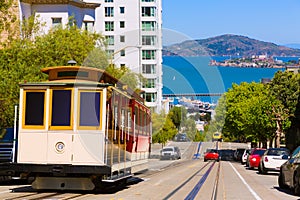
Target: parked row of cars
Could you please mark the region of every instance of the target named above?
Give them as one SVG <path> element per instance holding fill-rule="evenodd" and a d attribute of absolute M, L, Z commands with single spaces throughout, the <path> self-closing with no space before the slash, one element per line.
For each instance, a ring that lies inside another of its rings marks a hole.
<path fill-rule="evenodd" d="M 290 189 L 295 195 L 300 195 L 300 145 L 292 153 L 286 148 L 271 148 L 265 149 L 261 148 L 257 148 L 245 151 L 246 156 L 244 155 L 242 156 L 241 161 L 242 164 L 246 164 L 250 169 L 258 169 L 258 173 L 265 174 L 271 171 L 279 172 L 278 180 L 278 184 L 280 188 L 285 189 Z M 247 156 L 247 151 L 249 152 Z M 245 162 L 245 157 L 247 157 Z"/>
<path fill-rule="evenodd" d="M 219 150 L 215 149 L 209 149 L 205 152 L 204 157 L 204 161 L 213 160 L 219 161 L 222 160 L 227 160 L 231 161 L 233 160 L 238 161 L 250 169 L 257 169 L 260 174 L 266 174 L 270 171 L 279 172 L 278 180 L 278 184 L 280 188 L 285 189 L 289 189 L 293 191 L 295 195 L 300 195 L 300 145 L 292 153 L 286 148 L 270 148 L 266 149 L 264 148 L 242 149 L 231 150 L 229 149 L 223 149 Z"/>

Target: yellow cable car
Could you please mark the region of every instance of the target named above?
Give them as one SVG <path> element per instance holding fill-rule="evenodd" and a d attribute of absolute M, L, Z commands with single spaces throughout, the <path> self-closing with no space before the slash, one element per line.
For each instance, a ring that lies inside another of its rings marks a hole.
<path fill-rule="evenodd" d="M 213 134 L 212 141 L 222 141 L 222 134 L 220 132 L 216 132 Z"/>
<path fill-rule="evenodd" d="M 100 69 L 77 66 L 59 66 L 42 69 L 44 73 L 49 74 L 47 82 L 25 83 L 20 85 L 20 105 L 18 138 L 17 161 L 10 164 L 9 170 L 13 173 L 18 173 L 29 180 L 33 178 L 32 187 L 36 189 L 87 190 L 95 189 L 105 182 L 118 183 L 127 179 L 134 173 L 147 169 L 151 138 L 151 113 L 149 108 L 144 104 L 144 100 L 136 93 L 121 82 Z"/>

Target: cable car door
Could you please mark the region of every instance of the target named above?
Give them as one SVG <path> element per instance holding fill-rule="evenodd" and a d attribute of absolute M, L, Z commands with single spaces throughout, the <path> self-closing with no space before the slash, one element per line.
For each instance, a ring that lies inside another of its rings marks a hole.
<path fill-rule="evenodd" d="M 70 87 L 70 89 L 63 88 L 65 89 L 52 89 L 50 92 L 49 122 L 48 139 L 47 161 L 49 164 L 53 163 L 57 163 L 68 164 L 72 162 L 72 153 L 73 143 L 72 145 L 73 132 L 72 128 L 73 126 L 72 122 L 73 114 L 73 100 L 72 102 L 73 91 Z"/>

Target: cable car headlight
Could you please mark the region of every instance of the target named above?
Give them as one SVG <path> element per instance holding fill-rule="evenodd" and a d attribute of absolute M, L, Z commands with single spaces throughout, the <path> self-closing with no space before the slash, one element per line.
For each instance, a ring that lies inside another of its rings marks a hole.
<path fill-rule="evenodd" d="M 65 148 L 65 144 L 62 142 L 57 142 L 55 146 L 56 151 L 59 153 L 63 153 Z"/>

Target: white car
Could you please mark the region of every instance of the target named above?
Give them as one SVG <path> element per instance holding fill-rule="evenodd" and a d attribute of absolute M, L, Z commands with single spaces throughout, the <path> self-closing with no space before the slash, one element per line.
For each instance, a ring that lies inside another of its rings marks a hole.
<path fill-rule="evenodd" d="M 241 163 L 242 165 L 246 164 L 248 156 L 250 155 L 251 151 L 251 149 L 245 149 L 241 158 Z"/>
<path fill-rule="evenodd" d="M 181 158 L 181 154 L 179 148 L 176 146 L 166 146 L 168 147 L 164 147 L 161 151 L 161 156 L 160 158 L 161 160 L 166 159 L 179 159 Z"/>
<path fill-rule="evenodd" d="M 266 173 L 269 171 L 278 171 L 279 173 L 281 165 L 286 162 L 288 158 L 290 153 L 288 149 L 286 148 L 270 148 L 268 149 L 267 149 L 263 156 L 261 158 L 260 163 L 258 169 L 259 173 L 265 174 Z"/>

